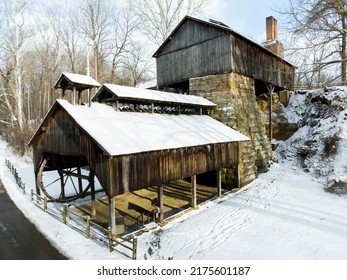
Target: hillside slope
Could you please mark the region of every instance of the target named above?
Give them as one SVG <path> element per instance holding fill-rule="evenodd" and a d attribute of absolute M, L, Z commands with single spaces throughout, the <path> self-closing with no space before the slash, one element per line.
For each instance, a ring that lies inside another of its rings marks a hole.
<path fill-rule="evenodd" d="M 320 180 L 323 184 L 326 190 L 341 194 L 347 192 L 347 91 L 347 87 L 335 87 L 316 90 L 297 92 L 292 95 L 289 105 L 284 111 L 285 116 L 289 122 L 298 124 L 299 129 L 291 138 L 284 142 L 280 142 L 276 152 L 276 157 L 280 162 L 291 161 L 294 165 L 302 167 L 304 171 L 308 172 Z"/>

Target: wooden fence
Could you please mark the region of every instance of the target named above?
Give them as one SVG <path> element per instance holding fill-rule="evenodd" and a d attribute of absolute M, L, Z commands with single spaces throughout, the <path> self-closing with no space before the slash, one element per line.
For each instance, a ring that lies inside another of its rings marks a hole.
<path fill-rule="evenodd" d="M 22 190 L 24 195 L 26 191 L 26 187 L 25 184 L 22 180 L 21 177 L 18 176 L 18 174 L 17 170 L 14 166 L 10 161 L 11 160 L 5 159 L 5 163 L 7 167 L 8 167 L 12 174 L 15 178 L 17 184 Z"/>
<path fill-rule="evenodd" d="M 48 207 L 48 200 L 46 196 L 42 197 L 36 193 L 31 189 L 30 195 L 32 203 L 44 211 L 62 222 L 71 228 L 83 234 L 88 239 L 92 239 L 101 244 L 107 246 L 110 250 L 110 252 L 115 251 L 135 261 L 137 257 L 137 240 L 136 236 L 131 236 L 127 238 L 115 238 L 111 233 L 110 228 L 106 229 L 91 220 L 90 215 L 80 215 L 69 209 L 69 204 L 64 204 L 62 212 L 52 207 Z M 5 163 L 15 178 L 18 186 L 23 190 L 24 195 L 26 188 L 25 184 L 19 176 L 17 171 L 13 164 L 7 159 L 5 159 Z"/>

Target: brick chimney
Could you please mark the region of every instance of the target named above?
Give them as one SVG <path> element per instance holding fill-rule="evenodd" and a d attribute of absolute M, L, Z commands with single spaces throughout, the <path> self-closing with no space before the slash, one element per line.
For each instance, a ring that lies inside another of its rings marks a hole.
<path fill-rule="evenodd" d="M 266 40 L 268 41 L 277 39 L 277 20 L 272 16 L 270 16 L 266 18 Z"/>
<path fill-rule="evenodd" d="M 284 58 L 284 48 L 282 44 L 278 41 L 277 34 L 278 36 L 277 29 L 277 20 L 272 16 L 270 16 L 266 18 L 266 40 L 262 45 L 266 48 L 274 53 L 278 56 L 282 58 Z"/>

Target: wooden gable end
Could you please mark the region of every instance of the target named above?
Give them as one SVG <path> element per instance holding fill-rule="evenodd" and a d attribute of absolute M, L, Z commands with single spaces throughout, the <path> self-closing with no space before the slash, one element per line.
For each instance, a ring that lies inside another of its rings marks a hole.
<path fill-rule="evenodd" d="M 70 115 L 66 113 L 62 107 L 58 106 L 45 120 L 40 133 L 36 136 L 35 140 L 32 144 L 33 148 L 33 155 L 35 172 L 37 171 L 43 158 L 49 155 L 53 159 L 49 166 L 54 170 L 58 170 L 64 163 L 64 167 L 68 163 L 68 159 L 73 159 L 74 163 L 79 162 L 83 165 L 89 166 L 94 171 L 104 190 L 108 194 L 112 194 L 112 184 L 110 184 L 110 165 L 108 164 L 109 158 L 101 148 L 94 142 L 92 138 L 81 129 Z M 61 158 L 65 162 L 60 162 Z"/>
<path fill-rule="evenodd" d="M 203 22 L 188 19 L 184 22 L 168 41 L 159 49 L 155 55 L 157 59 L 157 81 L 159 86 L 163 87 L 186 81 L 193 77 L 231 72 L 231 57 L 230 34 L 225 30 Z"/>
<path fill-rule="evenodd" d="M 187 18 L 168 38 L 163 44 L 161 48 L 156 52 L 155 57 L 163 55 L 168 53 L 186 48 L 198 44 L 219 38 L 228 34 L 229 32 L 224 29 L 222 29 L 208 23 Z"/>

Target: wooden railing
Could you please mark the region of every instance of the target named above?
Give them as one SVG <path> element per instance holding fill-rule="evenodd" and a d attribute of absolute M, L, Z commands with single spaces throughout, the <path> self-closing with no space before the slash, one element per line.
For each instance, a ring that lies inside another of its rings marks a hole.
<path fill-rule="evenodd" d="M 126 239 L 120 238 L 114 238 L 111 231 L 111 229 L 109 226 L 108 230 L 109 242 L 109 246 L 110 252 L 115 251 L 133 260 L 137 260 L 137 238 L 136 236 L 132 236 Z M 118 249 L 120 245 L 124 249 L 122 250 Z"/>
<path fill-rule="evenodd" d="M 10 161 L 11 160 L 5 159 L 5 163 L 7 167 L 8 167 L 12 174 L 15 178 L 17 184 L 22 190 L 24 195 L 26 190 L 26 186 L 25 184 L 22 180 L 21 177 L 18 176 L 18 174 L 17 170 L 14 166 Z"/>

